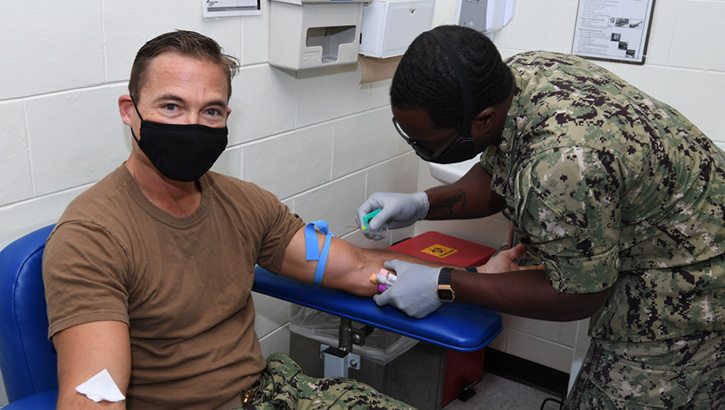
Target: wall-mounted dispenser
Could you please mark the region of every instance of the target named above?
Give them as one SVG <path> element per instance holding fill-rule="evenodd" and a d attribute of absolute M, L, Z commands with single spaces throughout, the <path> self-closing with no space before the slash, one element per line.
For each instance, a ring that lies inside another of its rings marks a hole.
<path fill-rule="evenodd" d="M 435 4 L 435 0 L 388 0 L 386 1 L 374 1 L 364 7 L 361 34 L 359 53 L 368 57 L 385 58 L 402 55 L 415 38 L 421 33 L 430 29 Z"/>
<path fill-rule="evenodd" d="M 500 30 L 512 20 L 515 6 L 515 0 L 458 0 L 456 19 L 458 25 L 469 27 L 486 34 L 492 39 L 493 33 Z"/>
<path fill-rule="evenodd" d="M 270 0 L 270 30 L 269 61 L 270 65 L 295 71 L 326 66 L 357 63 L 360 32 L 364 4 L 371 0 Z"/>

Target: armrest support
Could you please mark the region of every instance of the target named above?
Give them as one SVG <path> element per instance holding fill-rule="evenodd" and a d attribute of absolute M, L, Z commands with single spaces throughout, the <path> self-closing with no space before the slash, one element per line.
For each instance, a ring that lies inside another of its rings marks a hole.
<path fill-rule="evenodd" d="M 353 320 L 357 322 L 393 332 L 458 351 L 475 351 L 485 347 L 503 330 L 501 316 L 496 312 L 475 306 L 455 303 L 444 305 L 434 313 L 422 319 L 415 319 L 390 306 L 378 307 L 372 299 L 360 297 L 343 292 L 324 288 L 317 285 L 304 283 L 282 276 L 274 274 L 260 267 L 256 267 L 253 291 Z"/>

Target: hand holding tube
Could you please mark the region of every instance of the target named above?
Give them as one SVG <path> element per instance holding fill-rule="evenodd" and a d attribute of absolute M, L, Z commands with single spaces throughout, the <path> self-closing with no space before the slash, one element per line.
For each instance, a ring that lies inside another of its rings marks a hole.
<path fill-rule="evenodd" d="M 428 198 L 426 192 L 419 192 L 411 194 L 393 193 L 379 192 L 372 195 L 357 209 L 356 220 L 358 226 L 362 227 L 362 217 L 377 209 L 382 209 L 374 218 L 369 221 L 369 228 L 372 230 L 377 230 L 387 223 L 390 228 L 401 228 L 411 225 L 417 221 L 425 218 L 428 212 L 429 206 Z"/>
<path fill-rule="evenodd" d="M 388 287 L 386 291 L 373 297 L 378 306 L 383 306 L 389 304 L 401 310 L 408 315 L 417 318 L 422 318 L 439 308 L 442 304 L 437 295 L 438 279 L 441 268 L 437 268 L 405 262 L 398 259 L 384 262 L 385 268 L 396 272 L 397 279 L 393 285 Z"/>

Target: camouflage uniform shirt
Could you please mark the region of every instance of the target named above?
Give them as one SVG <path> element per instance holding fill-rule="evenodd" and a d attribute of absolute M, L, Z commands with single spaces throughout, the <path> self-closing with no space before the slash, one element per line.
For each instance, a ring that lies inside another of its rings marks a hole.
<path fill-rule="evenodd" d="M 493 177 L 492 189 L 505 197 L 510 218 L 524 245 L 545 264 L 547 279 L 558 292 L 585 293 L 611 289 L 604 306 L 591 320 L 590 335 L 602 339 L 634 342 L 673 338 L 705 331 L 722 331 L 725 323 L 725 156 L 707 137 L 675 109 L 647 95 L 606 70 L 572 55 L 528 51 L 506 60 L 514 74 L 516 89 L 499 145 L 487 148 L 480 162 Z"/>

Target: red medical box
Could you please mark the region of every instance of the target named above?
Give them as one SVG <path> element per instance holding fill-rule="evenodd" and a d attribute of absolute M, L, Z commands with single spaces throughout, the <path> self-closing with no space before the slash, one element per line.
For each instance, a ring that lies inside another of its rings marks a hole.
<path fill-rule="evenodd" d="M 437 232 L 430 231 L 398 243 L 389 248 L 427 261 L 458 266 L 478 266 L 484 264 L 495 253 L 495 249 L 482 245 Z"/>
<path fill-rule="evenodd" d="M 389 248 L 427 261 L 458 266 L 478 266 L 484 264 L 496 251 L 492 248 L 437 232 L 430 231 L 398 243 Z M 460 391 L 482 379 L 483 373 L 485 348 L 471 352 L 462 352 L 449 349 L 447 353 L 446 367 L 442 400 L 442 407 L 454 400 Z"/>

